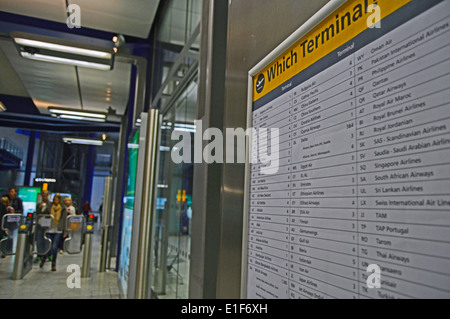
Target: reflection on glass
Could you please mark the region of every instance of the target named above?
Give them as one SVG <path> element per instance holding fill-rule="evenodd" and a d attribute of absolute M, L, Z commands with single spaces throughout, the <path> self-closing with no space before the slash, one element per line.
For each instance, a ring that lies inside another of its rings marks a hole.
<path fill-rule="evenodd" d="M 193 163 L 187 163 L 175 164 L 171 158 L 171 150 L 179 141 L 171 139 L 172 132 L 178 130 L 188 131 L 193 141 L 195 130 L 194 122 L 196 118 L 197 104 L 197 80 L 195 79 L 187 87 L 177 100 L 174 105 L 164 116 L 163 120 L 160 153 L 160 160 L 157 207 L 155 214 L 156 225 L 154 243 L 154 258 L 153 289 L 159 298 L 177 298 L 184 299 L 188 298 L 190 257 L 192 206 L 193 172 Z"/>
<path fill-rule="evenodd" d="M 134 204 L 136 184 L 137 163 L 139 148 L 138 148 L 140 131 L 137 131 L 134 135 L 128 147 L 128 167 L 126 191 L 124 199 L 124 207 L 122 227 L 122 236 L 120 244 L 121 245 L 119 270 L 118 274 L 122 289 L 123 294 L 126 295 L 128 286 L 130 255 L 131 249 L 132 227 L 134 208 Z"/>

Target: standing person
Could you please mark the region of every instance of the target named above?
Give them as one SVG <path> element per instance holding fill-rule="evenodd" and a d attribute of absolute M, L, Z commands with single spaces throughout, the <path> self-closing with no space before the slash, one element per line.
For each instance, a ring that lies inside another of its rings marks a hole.
<path fill-rule="evenodd" d="M 71 215 L 74 216 L 76 215 L 76 210 L 74 206 L 72 205 L 72 201 L 70 197 L 66 197 L 64 200 L 64 206 L 63 210 L 65 210 L 65 213 L 66 215 L 64 219 L 66 220 L 67 218 L 67 217 Z M 61 238 L 60 241 L 59 250 L 60 248 L 60 254 L 63 254 L 64 242 L 68 235 L 66 231 L 64 231 Z M 64 222 L 64 230 L 66 230 L 65 229 L 66 221 L 65 220 Z"/>
<path fill-rule="evenodd" d="M 36 205 L 36 214 L 37 216 L 42 215 L 49 215 L 51 214 L 51 210 L 52 204 L 49 200 L 49 192 L 47 191 L 42 191 L 41 194 L 42 201 Z M 44 232 L 43 230 L 39 225 L 36 229 L 36 245 L 40 248 L 43 244 L 44 236 Z M 40 255 L 38 255 L 36 259 L 36 261 L 40 261 L 44 256 Z M 38 249 L 38 251 L 41 251 L 41 249 Z"/>
<path fill-rule="evenodd" d="M 86 220 L 88 215 L 91 211 L 92 213 L 91 207 L 89 201 L 86 201 L 82 207 L 83 211 L 83 215 L 85 216 Z"/>
<path fill-rule="evenodd" d="M 8 196 L 7 196 L 10 202 L 10 206 L 14 208 L 14 212 L 17 214 L 22 214 L 23 212 L 23 203 L 21 199 L 17 196 L 17 192 L 15 188 L 14 187 L 10 187 L 8 192 Z"/>
<path fill-rule="evenodd" d="M 41 198 L 42 198 L 41 202 L 37 204 L 36 209 L 37 216 L 38 215 L 46 215 L 51 214 L 51 208 L 52 204 L 49 200 L 49 192 L 47 191 L 42 191 L 41 194 Z"/>
<path fill-rule="evenodd" d="M 61 204 L 61 197 L 58 193 L 54 197 L 53 202 L 51 208 L 51 214 L 54 218 L 52 227 L 47 233 L 49 238 L 52 240 L 52 247 L 49 253 L 44 256 L 40 264 L 41 269 L 45 263 L 48 257 L 52 262 L 52 271 L 56 271 L 56 263 L 58 248 L 60 241 L 62 235 L 64 231 L 67 213 L 63 208 Z"/>
<path fill-rule="evenodd" d="M 11 201 L 10 201 L 8 196 L 6 196 L 1 198 L 1 202 L 3 203 L 6 208 L 6 214 L 14 214 L 15 212 L 14 208 L 11 205 Z"/>

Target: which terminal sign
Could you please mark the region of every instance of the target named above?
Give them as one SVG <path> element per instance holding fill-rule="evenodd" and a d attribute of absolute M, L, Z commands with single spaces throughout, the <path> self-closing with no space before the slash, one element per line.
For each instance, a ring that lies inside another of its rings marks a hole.
<path fill-rule="evenodd" d="M 257 128 L 279 128 L 279 171 L 273 175 L 261 175 L 260 170 L 261 163 L 249 164 L 247 263 L 247 298 L 450 298 L 450 49 L 450 1 L 436 0 L 378 0 L 382 14 L 382 29 L 371 29 L 357 18 L 363 15 L 364 1 L 348 1 L 261 71 L 253 79 L 252 127 Z M 263 89 L 258 85 L 260 74 L 272 74 Z M 376 272 L 369 271 L 374 264 Z"/>

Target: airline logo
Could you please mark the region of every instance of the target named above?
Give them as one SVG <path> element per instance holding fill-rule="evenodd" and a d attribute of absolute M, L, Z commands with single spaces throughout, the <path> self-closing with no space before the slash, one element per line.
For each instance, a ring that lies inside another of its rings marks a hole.
<path fill-rule="evenodd" d="M 259 94 L 260 93 L 263 91 L 265 83 L 265 78 L 264 74 L 260 74 L 257 80 L 256 86 L 256 90 Z"/>

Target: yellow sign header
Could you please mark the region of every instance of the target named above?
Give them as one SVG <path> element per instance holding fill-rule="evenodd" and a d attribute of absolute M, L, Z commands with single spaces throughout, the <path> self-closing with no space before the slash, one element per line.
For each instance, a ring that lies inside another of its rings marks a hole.
<path fill-rule="evenodd" d="M 373 19 L 374 11 L 367 11 L 370 5 L 375 4 L 379 7 L 380 15 L 380 19 L 383 19 L 412 0 L 354 0 L 346 3 L 318 25 L 298 41 L 264 69 L 259 74 L 253 78 L 253 101 L 257 100 L 327 55 L 352 39 L 367 29 L 374 23 Z"/>

